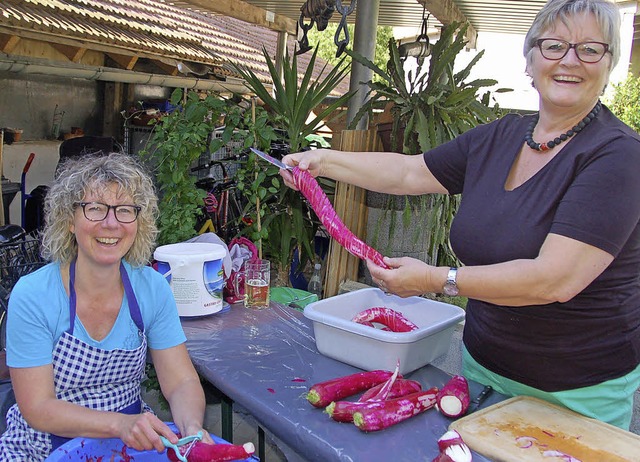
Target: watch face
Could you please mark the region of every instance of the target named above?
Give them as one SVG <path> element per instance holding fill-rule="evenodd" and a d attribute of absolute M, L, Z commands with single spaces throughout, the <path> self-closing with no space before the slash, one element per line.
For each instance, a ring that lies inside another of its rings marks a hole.
<path fill-rule="evenodd" d="M 446 284 L 443 289 L 443 291 L 445 295 L 452 296 L 457 296 L 459 292 L 458 287 L 452 284 Z"/>

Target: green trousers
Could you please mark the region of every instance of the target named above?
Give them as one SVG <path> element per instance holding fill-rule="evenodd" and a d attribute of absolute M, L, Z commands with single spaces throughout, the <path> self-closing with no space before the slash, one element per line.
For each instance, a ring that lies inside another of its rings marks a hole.
<path fill-rule="evenodd" d="M 640 364 L 636 369 L 624 376 L 595 385 L 576 389 L 553 392 L 547 392 L 525 385 L 492 372 L 475 361 L 464 347 L 463 352 L 463 373 L 465 377 L 485 385 L 490 385 L 498 392 L 508 396 L 526 395 L 542 399 L 554 404 L 562 406 L 584 415 L 613 425 L 628 431 L 632 420 L 634 394 L 640 386 Z"/>

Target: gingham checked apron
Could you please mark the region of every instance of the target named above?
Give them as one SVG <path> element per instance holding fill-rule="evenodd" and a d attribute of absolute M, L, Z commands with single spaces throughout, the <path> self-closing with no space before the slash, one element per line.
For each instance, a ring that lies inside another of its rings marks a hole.
<path fill-rule="evenodd" d="M 141 338 L 141 345 L 133 350 L 106 350 L 94 347 L 72 336 L 76 317 L 75 260 L 70 267 L 70 328 L 58 339 L 53 352 L 53 363 L 54 380 L 57 398 L 93 409 L 133 414 L 152 410 L 141 400 L 140 385 L 146 364 L 147 345 L 141 313 L 127 274 L 121 262 L 120 272 L 132 319 L 138 328 L 138 334 Z M 16 404 L 7 412 L 7 429 L 0 439 L 0 461 L 42 461 L 55 449 L 69 439 L 36 431 L 27 424 Z"/>

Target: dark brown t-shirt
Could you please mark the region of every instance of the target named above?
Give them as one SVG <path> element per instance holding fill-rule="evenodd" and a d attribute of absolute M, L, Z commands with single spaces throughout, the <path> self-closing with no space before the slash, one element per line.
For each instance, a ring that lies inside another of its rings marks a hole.
<path fill-rule="evenodd" d="M 512 191 L 505 191 L 504 185 L 510 169 L 522 145 L 531 116 L 509 115 L 495 122 L 478 127 L 447 143 L 424 154 L 426 165 L 451 194 L 462 193 L 461 206 L 451 228 L 451 243 L 456 254 L 465 265 L 484 265 L 519 259 L 535 259 L 548 232 L 563 235 L 597 247 L 613 255 L 615 259 L 607 269 L 581 293 L 566 303 L 519 307 L 501 306 L 469 299 L 463 343 L 469 352 L 481 365 L 503 376 L 546 391 L 556 391 L 584 387 L 622 376 L 634 369 L 640 361 L 640 136 L 617 119 L 605 106 L 598 117 L 568 142 L 561 152 L 527 182 Z"/>

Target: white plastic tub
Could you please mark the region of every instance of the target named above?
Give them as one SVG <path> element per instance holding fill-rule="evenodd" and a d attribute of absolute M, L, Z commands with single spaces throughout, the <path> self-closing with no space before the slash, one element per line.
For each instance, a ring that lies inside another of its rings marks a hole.
<path fill-rule="evenodd" d="M 304 316 L 313 321 L 316 344 L 320 353 L 337 360 L 365 370 L 394 370 L 398 359 L 400 363 L 400 373 L 406 374 L 428 364 L 448 351 L 455 326 L 464 319 L 464 310 L 456 306 L 419 297 L 402 298 L 394 295 L 388 295 L 376 288 L 358 290 L 311 303 L 304 308 Z M 361 310 L 382 306 L 398 311 L 418 326 L 417 330 L 404 333 L 389 332 L 352 322 L 351 318 Z"/>

